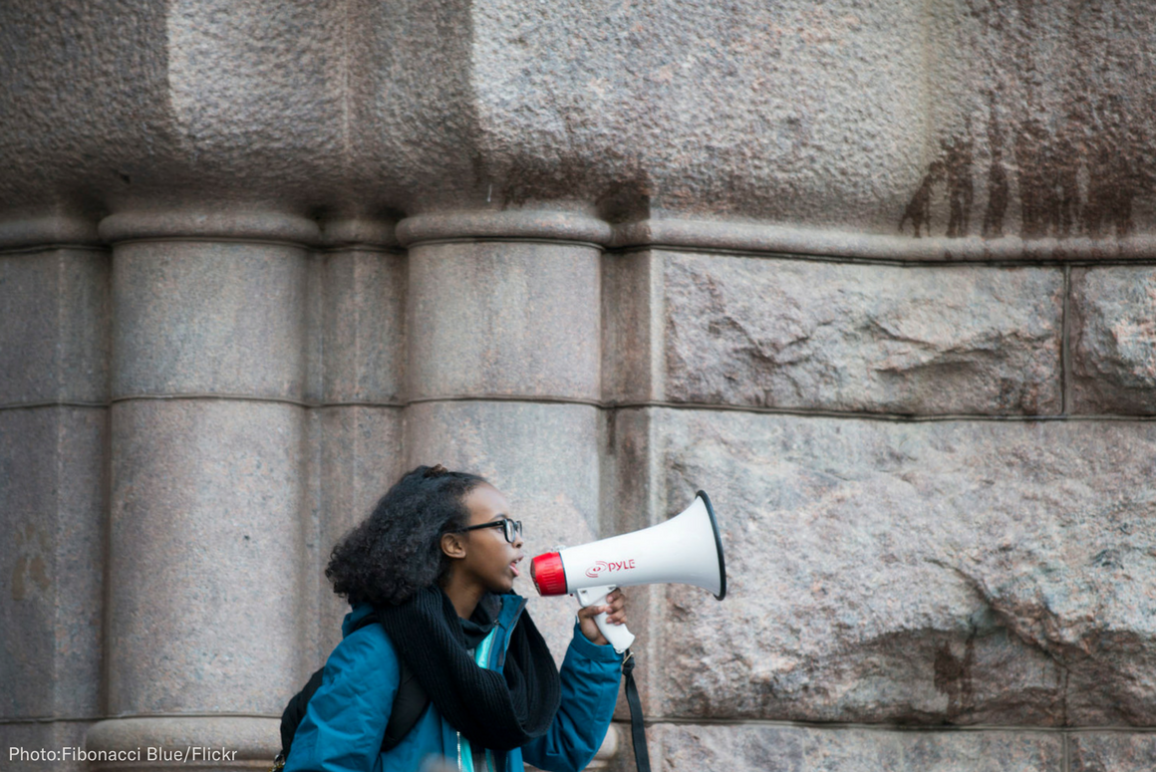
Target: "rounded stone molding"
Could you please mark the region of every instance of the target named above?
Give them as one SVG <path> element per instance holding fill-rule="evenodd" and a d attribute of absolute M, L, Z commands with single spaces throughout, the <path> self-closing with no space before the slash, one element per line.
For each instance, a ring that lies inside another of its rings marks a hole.
<path fill-rule="evenodd" d="M 389 249 L 395 249 L 399 247 L 396 232 L 396 222 L 384 220 L 366 219 L 355 217 L 322 221 L 321 226 L 321 246 L 332 249 L 356 246 L 368 246 Z"/>
<path fill-rule="evenodd" d="M 75 246 L 98 245 L 101 241 L 95 220 L 78 216 L 58 215 L 42 215 L 0 221 L 0 250 L 12 250 L 42 246 L 58 246 L 62 245 Z"/>
<path fill-rule="evenodd" d="M 315 245 L 321 240 L 321 232 L 317 222 L 304 216 L 272 211 L 193 211 L 168 210 L 164 211 L 127 211 L 108 216 L 99 223 L 99 235 L 103 241 L 111 243 L 152 239 L 259 240 L 285 242 L 303 245 Z"/>
<path fill-rule="evenodd" d="M 116 772 L 146 768 L 152 770 L 170 768 L 196 772 L 230 769 L 267 769 L 280 749 L 279 719 L 241 716 L 169 716 L 162 717 L 120 718 L 101 721 L 90 728 L 85 739 L 85 750 L 89 753 L 106 754 L 128 752 L 139 755 L 139 761 L 91 761 L 87 768 L 93 772 Z M 172 754 L 177 753 L 192 755 L 193 748 L 198 750 L 197 757 L 186 761 L 173 760 Z M 158 758 L 150 763 L 150 751 Z"/>
<path fill-rule="evenodd" d="M 527 210 L 445 213 L 416 215 L 401 221 L 397 228 L 398 242 L 407 247 L 422 242 L 467 239 L 511 240 L 539 240 L 581 242 L 602 245 L 610 241 L 613 232 L 609 223 L 586 214 L 561 211 Z"/>
<path fill-rule="evenodd" d="M 1122 238 L 1052 238 L 1026 239 L 1015 235 L 990 240 L 976 236 L 914 238 L 910 236 L 865 233 L 764 223 L 672 218 L 637 221 L 614 225 L 608 247 L 617 249 L 666 248 L 714 252 L 721 251 L 792 254 L 834 259 L 879 262 L 964 262 L 1021 261 L 1142 260 L 1156 258 L 1156 236 L 1137 234 Z"/>

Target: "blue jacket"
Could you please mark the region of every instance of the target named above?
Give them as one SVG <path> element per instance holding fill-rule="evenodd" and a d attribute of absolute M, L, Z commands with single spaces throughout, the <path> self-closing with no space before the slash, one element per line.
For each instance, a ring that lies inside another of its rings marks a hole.
<path fill-rule="evenodd" d="M 382 754 L 381 746 L 399 681 L 399 665 L 395 648 L 380 624 L 371 624 L 349 633 L 354 623 L 372 610 L 368 604 L 358 604 L 343 622 L 344 638 L 326 662 L 322 684 L 308 702 L 307 711 L 296 732 L 284 772 L 416 772 L 431 753 L 442 756 L 459 769 L 459 735 L 431 703 L 412 730 L 391 750 Z M 621 660 L 611 646 L 592 644 L 576 627 L 561 670 L 561 704 L 548 733 L 507 754 L 505 769 L 496 772 L 522 772 L 524 762 L 551 772 L 579 772 L 591 761 L 608 731 L 618 694 Z M 526 605 L 524 597 L 503 595 L 488 667 L 500 671 L 510 634 Z"/>

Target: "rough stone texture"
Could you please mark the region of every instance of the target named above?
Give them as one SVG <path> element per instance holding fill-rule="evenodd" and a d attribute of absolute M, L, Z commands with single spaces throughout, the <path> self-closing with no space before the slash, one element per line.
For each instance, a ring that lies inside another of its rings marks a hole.
<path fill-rule="evenodd" d="M 1149 733 L 1106 732 L 1094 733 L 1075 733 L 1070 737 L 1071 772 L 1145 772 L 1156 768 L 1156 735 Z"/>
<path fill-rule="evenodd" d="M 49 722 L 0 724 L 0 744 L 5 772 L 77 772 L 86 772 L 88 765 L 74 760 L 34 761 L 30 758 L 9 758 L 12 748 L 23 749 L 28 751 L 53 750 L 59 751 L 65 747 L 74 748 L 85 746 L 85 734 L 92 721 L 57 721 Z"/>
<path fill-rule="evenodd" d="M 3 516 L 3 536 L 0 540 L 0 660 L 0 719 L 58 716 L 93 716 L 100 710 L 105 496 L 103 481 L 107 435 L 105 409 L 46 407 L 0 410 L 0 512 Z"/>
<path fill-rule="evenodd" d="M 643 5 L 571 0 L 529 6 L 509 0 L 398 0 L 389 3 L 226 0 L 170 4 L 16 1 L 0 8 L 0 54 L 21 65 L 0 86 L 0 157 L 10 172 L 0 183 L 0 208 L 17 215 L 49 208 L 126 210 L 206 197 L 221 201 L 268 201 L 342 221 L 387 213 L 516 208 L 529 201 L 581 201 L 613 220 L 735 217 L 843 231 L 1000 241 L 1003 237 L 1120 243 L 1154 228 L 1152 61 L 1146 55 L 1156 37 L 1156 22 L 1140 0 L 1015 4 L 952 0 L 831 3 L 679 0 Z"/>
<path fill-rule="evenodd" d="M 316 578 L 320 609 L 320 641 L 313 669 L 320 666 L 341 638 L 340 623 L 350 606 L 332 592 L 332 585 L 323 575 L 332 548 L 346 533 L 369 514 L 378 500 L 400 477 L 405 470 L 402 443 L 402 411 L 398 409 L 345 406 L 316 410 L 319 431 L 312 444 L 320 455 L 320 472 L 318 505 L 319 534 L 309 548 L 313 559 L 305 563 L 317 565 Z"/>
<path fill-rule="evenodd" d="M 116 311 L 113 327 L 113 392 L 115 396 L 203 394 L 241 395 L 300 399 L 303 395 L 307 362 L 305 341 L 307 264 L 303 250 L 289 246 L 261 244 L 163 241 L 129 243 L 117 246 L 113 266 L 113 300 Z"/>
<path fill-rule="evenodd" d="M 325 255 L 324 277 L 323 400 L 327 402 L 396 402 L 401 396 L 405 358 L 404 299 L 406 280 L 405 259 L 396 254 L 365 250 L 348 250 Z"/>
<path fill-rule="evenodd" d="M 0 404 L 65 401 L 101 403 L 108 399 L 109 322 L 109 257 L 104 251 L 59 249 L 32 253 L 0 255 Z"/>
<path fill-rule="evenodd" d="M 411 405 L 405 412 L 407 470 L 421 464 L 439 464 L 483 475 L 509 498 L 513 517 L 524 522 L 524 550 L 527 560 L 558 545 L 577 545 L 598 538 L 600 466 L 598 452 L 602 421 L 599 411 L 589 406 L 472 401 L 468 402 L 434 402 Z M 529 609 L 560 664 L 570 639 L 577 603 L 569 597 L 538 598 L 527 569 L 515 583 L 515 591 L 529 599 Z"/>
<path fill-rule="evenodd" d="M 669 772 L 689 772 L 693 770 L 719 770 L 775 772 L 987 772 L 1063 772 L 1062 738 L 1056 734 L 1002 731 L 967 732 L 891 731 L 852 729 L 837 730 L 782 726 L 747 726 L 731 727 L 657 724 L 650 728 L 653 767 Z M 633 760 L 622 754 L 619 770 L 633 770 Z"/>
<path fill-rule="evenodd" d="M 655 252 L 664 274 L 665 399 L 678 402 L 924 414 L 1058 414 L 1062 409 L 1060 364 L 1064 282 L 1061 269 L 966 267 L 905 268 Z"/>
<path fill-rule="evenodd" d="M 1101 269 L 1073 269 L 1071 279 L 1071 304 L 1072 412 L 1094 413 L 1153 414 L 1156 410 L 1156 268 L 1135 266 L 1115 266 Z"/>
<path fill-rule="evenodd" d="M 416 245 L 409 252 L 408 328 L 409 332 L 408 382 L 410 398 L 477 396 L 527 396 L 598 400 L 600 396 L 600 266 L 598 250 L 587 246 L 481 242 Z"/>
<path fill-rule="evenodd" d="M 1153 471 L 1156 466 L 1156 426 L 1146 423 L 890 422 L 651 409 L 643 438 L 657 456 L 655 513 L 679 512 L 701 487 L 711 494 L 724 534 L 730 595 L 720 604 L 698 589 L 671 585 L 666 589 L 667 607 L 650 623 L 659 648 L 648 650 L 649 715 L 881 722 L 1060 725 L 1152 724 L 1156 711 L 1156 578 Z M 639 469 L 622 475 L 628 481 L 648 475 Z"/>
<path fill-rule="evenodd" d="M 301 464 L 305 411 L 285 404 L 186 400 L 163 402 L 146 400 L 116 403 L 112 409 L 112 448 L 108 687 L 110 712 L 173 712 L 188 711 L 271 712 L 283 709 L 283 696 L 299 686 L 312 651 L 301 651 L 296 638 L 305 625 L 300 613 L 308 573 L 285 568 L 299 565 L 308 538 Z"/>

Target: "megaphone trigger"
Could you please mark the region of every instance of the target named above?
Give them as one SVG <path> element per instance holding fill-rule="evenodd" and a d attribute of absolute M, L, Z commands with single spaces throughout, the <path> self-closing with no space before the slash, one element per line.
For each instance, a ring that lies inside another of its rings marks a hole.
<path fill-rule="evenodd" d="M 629 648 L 636 637 L 623 625 L 615 625 L 608 622 L 608 612 L 601 612 L 593 618 L 599 630 L 606 639 L 608 643 L 612 645 L 617 653 L 621 653 Z M 605 604 L 607 597 L 617 587 L 613 585 L 580 588 L 575 593 L 582 608 Z"/>

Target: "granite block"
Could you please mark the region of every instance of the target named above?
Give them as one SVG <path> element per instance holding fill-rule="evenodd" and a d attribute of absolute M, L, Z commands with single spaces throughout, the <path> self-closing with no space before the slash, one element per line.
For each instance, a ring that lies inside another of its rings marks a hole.
<path fill-rule="evenodd" d="M 811 728 L 788 726 L 713 725 L 709 726 L 658 724 L 650 727 L 652 766 L 671 772 L 695 770 L 719 770 L 779 772 L 1064 772 L 1062 738 L 1057 734 L 1008 731 L 959 732 L 943 731 L 895 731 L 854 728 Z M 619 770 L 634 770 L 631 753 L 620 753 Z"/>
<path fill-rule="evenodd" d="M 349 403 L 358 402 L 382 403 L 395 402 L 401 399 L 405 358 L 404 298 L 406 286 L 406 264 L 404 258 L 394 253 L 352 249 L 326 254 L 324 270 L 324 375 L 323 402 Z"/>
<path fill-rule="evenodd" d="M 306 556 L 305 544 L 312 531 L 307 521 L 303 456 L 305 410 L 287 404 L 214 400 L 137 401 L 117 402 L 112 409 L 112 446 L 108 682 L 111 712 L 280 712 L 286 695 L 298 689 L 314 654 L 299 643 L 307 624 L 301 608 L 312 608 L 309 571 L 298 570 Z"/>
<path fill-rule="evenodd" d="M 1071 305 L 1072 317 L 1070 337 L 1072 383 L 1071 388 L 1072 406 L 1069 412 L 1099 414 L 1156 414 L 1156 268 L 1148 266 L 1113 266 L 1101 268 L 1074 268 L 1071 277 Z"/>
<path fill-rule="evenodd" d="M 58 402 L 105 402 L 109 393 L 110 317 L 109 283 L 110 265 L 108 254 L 97 250 L 59 249 L 36 253 L 0 255 L 0 404 Z"/>
<path fill-rule="evenodd" d="M 106 461 L 107 416 L 104 408 L 45 407 L 32 409 L 0 410 L 0 522 L 6 537 L 0 540 L 0 574 L 4 593 L 0 606 L 0 694 L 0 719 L 37 717 L 94 715 L 100 708 L 103 633 L 104 548 L 106 497 L 102 478 Z"/>
<path fill-rule="evenodd" d="M 711 495 L 725 543 L 729 594 L 721 603 L 696 588 L 667 584 L 665 605 L 649 624 L 661 647 L 649 653 L 650 715 L 824 721 L 1039 725 L 1151 725 L 1156 715 L 1156 522 L 1150 517 L 1156 459 L 1156 426 L 1146 423 L 937 422 L 912 424 L 852 419 L 807 418 L 651 408 L 648 436 L 660 493 L 651 504 L 660 515 L 680 511 L 700 487 Z"/>
<path fill-rule="evenodd" d="M 1070 736 L 1071 772 L 1145 772 L 1156 768 L 1156 735 L 1149 732 L 1139 733 L 1119 731 L 1115 732 L 1079 732 Z"/>
<path fill-rule="evenodd" d="M 481 242 L 419 244 L 409 250 L 408 339 L 409 398 L 512 396 L 599 400 L 601 392 L 600 293 L 599 250 L 590 246 L 555 244 Z"/>
<path fill-rule="evenodd" d="M 924 414 L 1058 414 L 1061 410 L 1061 337 L 1064 281 L 1060 268 L 994 268 L 987 266 L 894 267 L 658 252 L 664 274 L 665 398 L 669 401 L 781 408 Z"/>
<path fill-rule="evenodd" d="M 215 394 L 300 399 L 304 392 L 307 361 L 305 339 L 307 263 L 303 249 L 275 244 L 198 241 L 126 242 L 116 248 L 113 264 L 114 339 L 113 392 L 116 397 L 185 394 Z"/>

